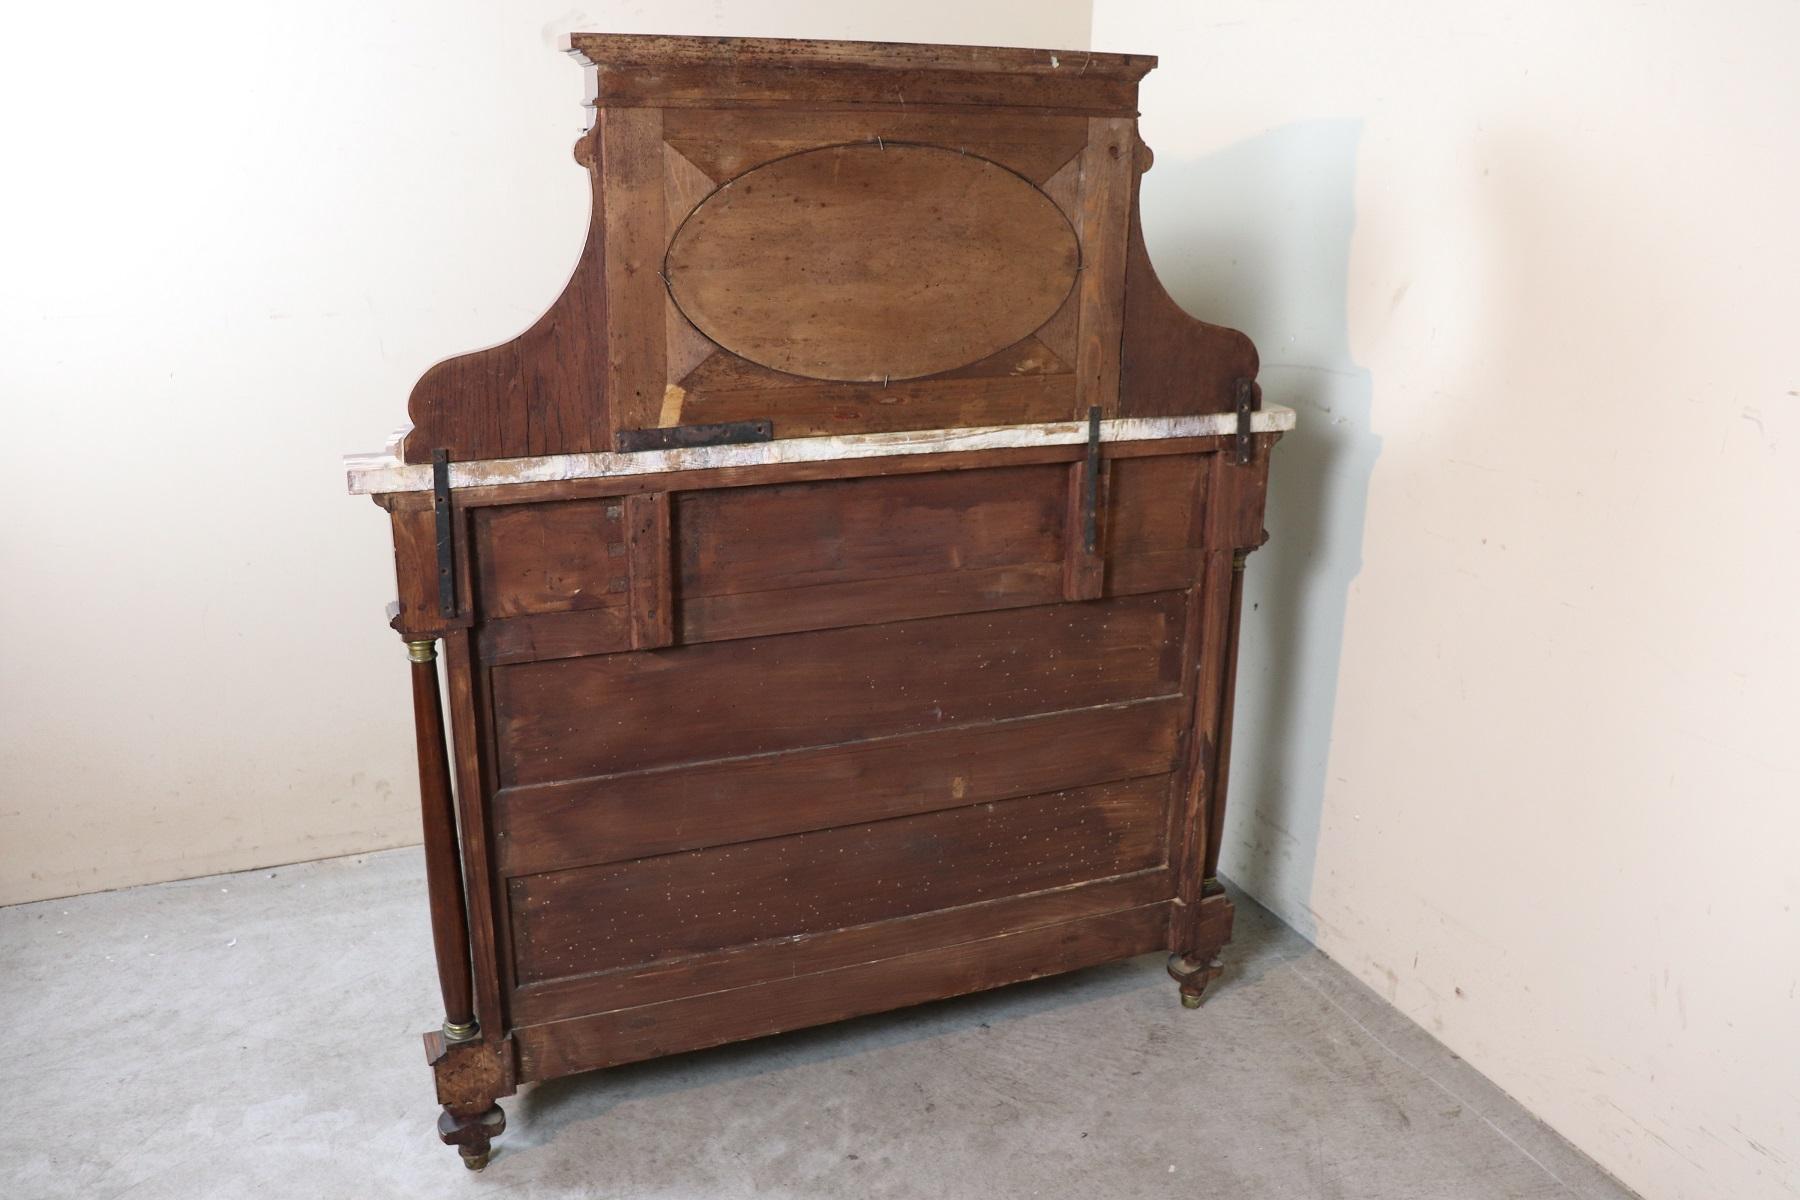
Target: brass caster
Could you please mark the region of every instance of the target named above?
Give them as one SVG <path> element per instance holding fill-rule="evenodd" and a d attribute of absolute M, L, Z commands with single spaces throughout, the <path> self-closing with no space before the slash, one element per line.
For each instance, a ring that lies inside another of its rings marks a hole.
<path fill-rule="evenodd" d="M 465 1167 L 472 1171 L 481 1171 L 488 1165 L 492 1151 L 484 1151 L 477 1154 L 463 1156 L 462 1160 Z"/>
<path fill-rule="evenodd" d="M 1202 999 L 1200 996 L 1181 993 L 1181 1000 L 1182 1006 L 1187 1009 L 1197 1009 L 1201 1007 Z"/>

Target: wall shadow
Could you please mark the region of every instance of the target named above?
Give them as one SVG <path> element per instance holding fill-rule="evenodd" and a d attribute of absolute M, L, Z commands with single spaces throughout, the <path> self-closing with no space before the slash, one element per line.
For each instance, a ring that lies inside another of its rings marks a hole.
<path fill-rule="evenodd" d="M 1195 316 L 1247 331 L 1261 351 L 1264 400 L 1296 408 L 1300 425 L 1276 448 L 1266 523 L 1273 537 L 1248 567 L 1223 872 L 1309 939 L 1316 939 L 1318 922 L 1310 907 L 1349 585 L 1360 569 L 1367 491 L 1381 443 L 1371 430 L 1372 378 L 1351 358 L 1347 296 L 1361 120 L 1316 120 L 1286 125 L 1214 153 L 1186 158 L 1160 154 L 1143 184 L 1143 221 L 1151 258 L 1169 293 Z"/>

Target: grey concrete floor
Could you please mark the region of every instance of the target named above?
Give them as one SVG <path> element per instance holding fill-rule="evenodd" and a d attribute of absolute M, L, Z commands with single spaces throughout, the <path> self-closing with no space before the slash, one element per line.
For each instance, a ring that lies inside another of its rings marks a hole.
<path fill-rule="evenodd" d="M 1255 905 L 1244 902 L 1225 974 L 1200 1011 L 1183 1010 L 1159 955 L 901 1012 L 532 1087 L 505 1103 L 510 1125 L 487 1172 L 470 1175 L 434 1137 L 435 1106 L 418 1036 L 437 1012 L 420 853 L 412 849 L 0 909 L 0 1006 L 11 1036 L 1 1073 L 10 1102 L 0 1124 L 0 1195 L 21 1200 L 119 1200 L 443 1197 L 1017 1197 L 1395 1200 L 1527 1200 L 1631 1195 L 1464 1063 Z"/>

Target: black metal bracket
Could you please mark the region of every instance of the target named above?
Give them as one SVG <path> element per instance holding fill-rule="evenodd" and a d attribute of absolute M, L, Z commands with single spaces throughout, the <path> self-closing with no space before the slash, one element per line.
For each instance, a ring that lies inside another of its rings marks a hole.
<path fill-rule="evenodd" d="M 439 604 L 441 616 L 456 617 L 457 601 L 457 590 L 454 566 L 454 537 L 450 496 L 449 460 L 447 450 L 439 448 L 432 451 L 433 492 Z"/>
<path fill-rule="evenodd" d="M 772 420 L 760 419 L 736 422 L 621 430 L 617 436 L 620 451 L 629 452 L 764 442 L 773 440 Z"/>
<path fill-rule="evenodd" d="M 1234 443 L 1234 461 L 1236 465 L 1247 465 L 1253 457 L 1254 447 L 1252 436 L 1252 414 L 1260 409 L 1260 390 L 1254 382 L 1248 379 L 1234 379 L 1234 403 L 1237 421 Z"/>
<path fill-rule="evenodd" d="M 1084 479 L 1083 513 L 1085 547 L 1088 554 L 1094 554 L 1097 548 L 1097 511 L 1100 462 L 1100 432 L 1101 410 L 1097 405 L 1089 408 L 1086 468 Z"/>

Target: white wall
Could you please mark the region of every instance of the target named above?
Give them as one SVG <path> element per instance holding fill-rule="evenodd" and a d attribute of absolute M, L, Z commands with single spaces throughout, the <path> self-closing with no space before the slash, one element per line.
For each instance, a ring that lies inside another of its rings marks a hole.
<path fill-rule="evenodd" d="M 417 798 L 403 648 L 382 617 L 394 585 L 384 514 L 344 495 L 338 455 L 375 446 L 402 420 L 409 387 L 433 360 L 512 337 L 550 304 L 573 266 L 587 225 L 587 186 L 570 153 L 584 120 L 582 70 L 556 47 L 570 29 L 1008 43 L 1086 48 L 1089 0 L 919 1 L 879 8 L 792 0 L 597 4 L 392 1 L 282 5 L 194 3 L 34 6 L 9 14 L 0 63 L 0 104 L 8 115 L 0 215 L 0 578 L 0 903 L 416 842 Z"/>
<path fill-rule="evenodd" d="M 1171 291 L 1204 317 L 1241 324 L 1263 347 L 1267 395 L 1301 408 L 1302 429 L 1277 448 L 1268 549 L 1253 557 L 1226 872 L 1650 1200 L 1774 1200 L 1800 1195 L 1800 402 L 1800 7 L 1788 2 L 1474 4 L 1099 0 L 1094 48 L 1159 52 L 1141 107 L 1158 163 L 1145 182 L 1146 237 Z"/>

